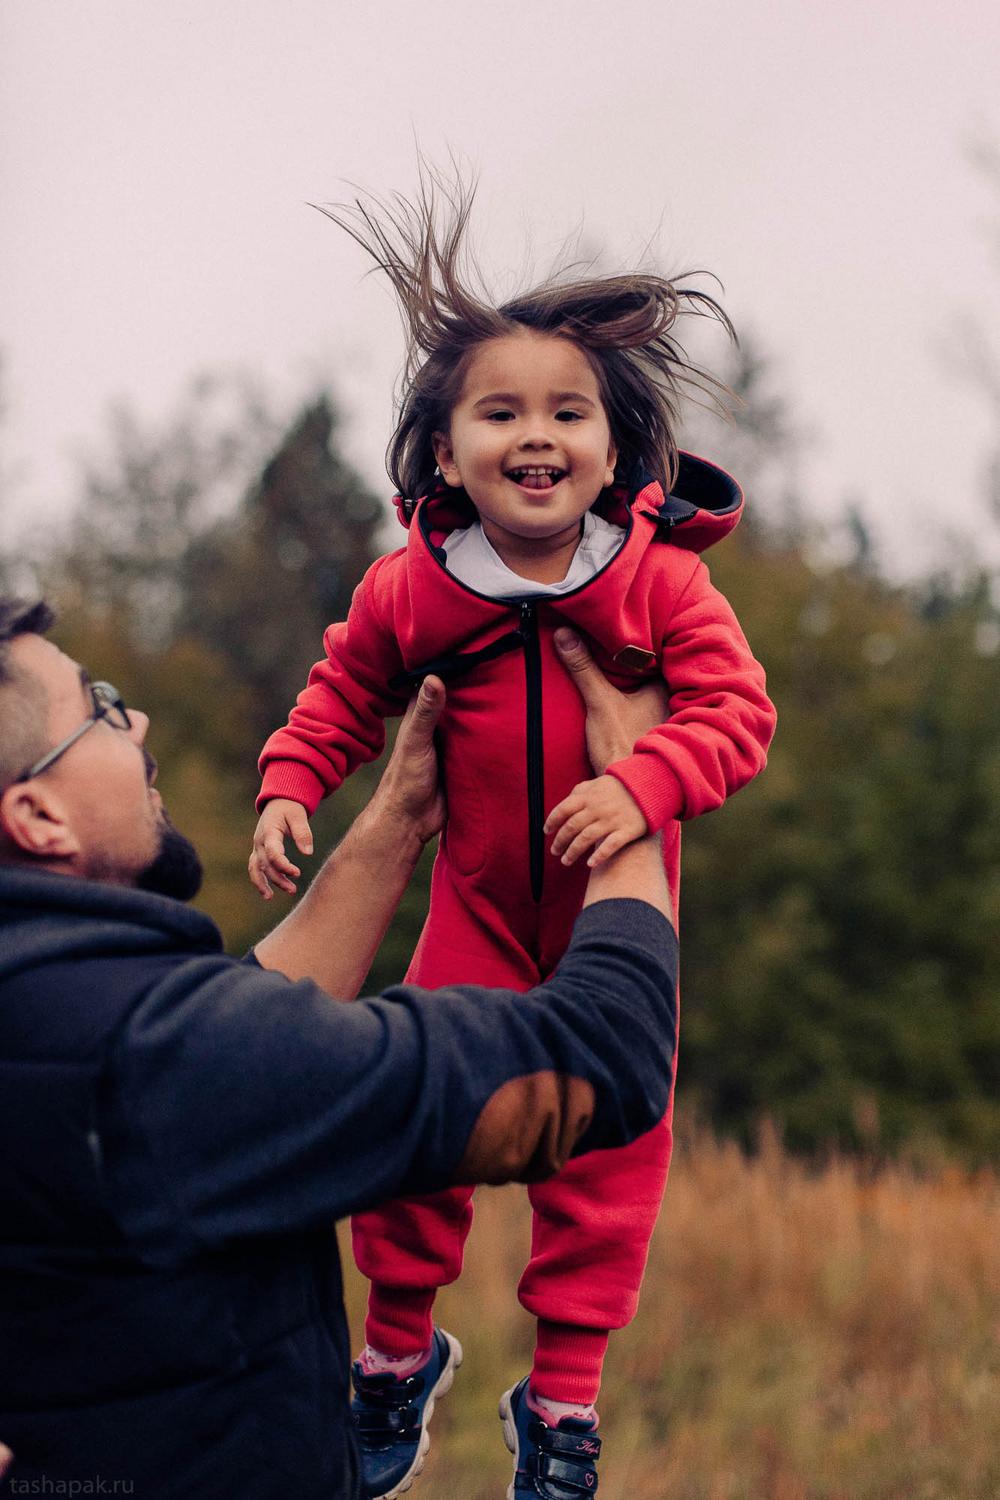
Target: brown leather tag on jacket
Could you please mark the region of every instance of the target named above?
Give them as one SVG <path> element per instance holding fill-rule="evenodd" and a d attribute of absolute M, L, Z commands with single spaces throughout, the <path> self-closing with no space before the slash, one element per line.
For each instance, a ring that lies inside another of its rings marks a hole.
<path fill-rule="evenodd" d="M 628 670 L 640 673 L 645 673 L 656 666 L 656 653 L 633 644 L 628 644 L 619 650 L 612 659 L 615 664 Z"/>

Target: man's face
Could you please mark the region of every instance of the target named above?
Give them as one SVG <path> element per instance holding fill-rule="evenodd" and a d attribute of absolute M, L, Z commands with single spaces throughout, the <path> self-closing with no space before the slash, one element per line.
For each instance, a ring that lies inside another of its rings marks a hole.
<path fill-rule="evenodd" d="M 201 866 L 191 845 L 171 825 L 153 783 L 156 767 L 143 745 L 150 720 L 142 711 L 130 709 L 131 730 L 119 729 L 104 719 L 98 722 L 36 779 L 52 803 L 53 816 L 63 819 L 67 833 L 66 848 L 75 850 L 61 867 L 80 877 L 155 890 L 187 900 L 200 886 Z M 94 713 L 87 672 L 45 638 L 27 633 L 10 643 L 11 665 L 32 674 L 47 694 L 47 735 L 49 744 L 56 746 Z"/>

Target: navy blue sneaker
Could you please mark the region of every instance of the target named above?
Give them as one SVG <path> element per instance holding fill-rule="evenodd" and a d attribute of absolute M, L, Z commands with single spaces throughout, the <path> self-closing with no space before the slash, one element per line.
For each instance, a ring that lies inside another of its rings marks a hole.
<path fill-rule="evenodd" d="M 408 1377 L 398 1378 L 390 1374 L 366 1375 L 357 1361 L 352 1365 L 352 1380 L 356 1393 L 350 1408 L 361 1454 L 365 1500 L 390 1500 L 408 1490 L 423 1468 L 430 1441 L 427 1429 L 437 1398 L 448 1391 L 464 1355 L 457 1338 L 435 1327 L 430 1358 L 424 1366 Z"/>
<path fill-rule="evenodd" d="M 576 1500 L 598 1493 L 596 1462 L 601 1452 L 601 1441 L 597 1436 L 597 1423 L 564 1416 L 554 1428 L 546 1424 L 527 1404 L 528 1376 L 503 1395 L 499 1408 L 507 1447 L 514 1455 L 515 1473 L 507 1492 L 507 1500 L 516 1500 L 520 1497 L 538 1497 L 542 1500 Z"/>

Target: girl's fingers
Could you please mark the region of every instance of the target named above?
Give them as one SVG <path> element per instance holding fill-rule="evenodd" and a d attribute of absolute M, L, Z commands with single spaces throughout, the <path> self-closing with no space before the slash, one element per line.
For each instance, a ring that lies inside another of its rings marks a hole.
<path fill-rule="evenodd" d="M 281 890 L 294 894 L 297 888 L 291 877 L 298 877 L 301 871 L 285 857 L 282 844 L 279 838 L 276 849 L 274 841 L 261 848 L 255 848 L 250 857 L 248 868 L 251 880 L 266 899 L 271 896 L 270 881 Z"/>
<path fill-rule="evenodd" d="M 622 848 L 634 840 L 632 835 L 617 829 L 605 837 L 593 850 L 587 862 L 589 868 L 596 868 L 603 864 Z"/>
<path fill-rule="evenodd" d="M 601 838 L 603 831 L 602 824 L 590 823 L 577 834 L 568 845 L 561 857 L 561 861 L 564 866 L 570 866 L 589 849 L 593 847 Z"/>
<path fill-rule="evenodd" d="M 564 801 L 551 810 L 543 825 L 543 835 L 548 836 L 557 830 L 568 815 L 567 803 Z"/>
<path fill-rule="evenodd" d="M 287 817 L 287 823 L 288 829 L 300 853 L 307 855 L 311 855 L 313 851 L 313 839 L 307 816 L 302 808 L 298 808 L 293 811 L 289 810 Z"/>
<path fill-rule="evenodd" d="M 586 813 L 590 806 L 586 793 L 589 783 L 581 783 L 570 792 L 549 814 L 543 826 L 543 833 L 547 836 L 555 831 L 570 818 L 577 814 Z"/>
<path fill-rule="evenodd" d="M 251 882 L 265 900 L 270 900 L 273 893 L 270 885 L 266 877 L 261 870 L 256 852 L 250 855 L 248 863 L 248 871 Z"/>
<path fill-rule="evenodd" d="M 278 833 L 272 833 L 265 837 L 262 848 L 259 852 L 260 859 L 268 874 L 274 877 L 280 874 L 298 877 L 301 873 L 299 868 L 291 862 L 285 854 L 283 836 Z"/>
<path fill-rule="evenodd" d="M 547 824 L 543 832 L 551 832 L 555 830 L 551 848 L 552 855 L 559 857 L 575 836 L 588 821 L 589 816 L 585 810 L 568 810 L 560 817 L 556 813 L 550 816 L 551 829 Z"/>

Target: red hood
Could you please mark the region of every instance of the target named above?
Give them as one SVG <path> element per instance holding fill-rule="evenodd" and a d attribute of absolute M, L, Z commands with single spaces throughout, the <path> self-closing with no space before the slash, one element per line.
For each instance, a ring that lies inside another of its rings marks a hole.
<path fill-rule="evenodd" d="M 744 497 L 739 485 L 719 467 L 693 455 L 681 453 L 678 476 L 670 494 L 665 497 L 658 482 L 652 481 L 634 493 L 620 487 L 603 492 L 593 509 L 613 524 L 627 526 L 630 511 L 652 517 L 670 530 L 672 543 L 694 552 L 701 552 L 733 531 L 743 513 Z M 408 529 L 419 505 L 424 508 L 425 530 L 436 546 L 453 530 L 473 524 L 475 509 L 465 492 L 442 484 L 412 505 L 400 496 L 394 496 L 398 519 Z"/>

